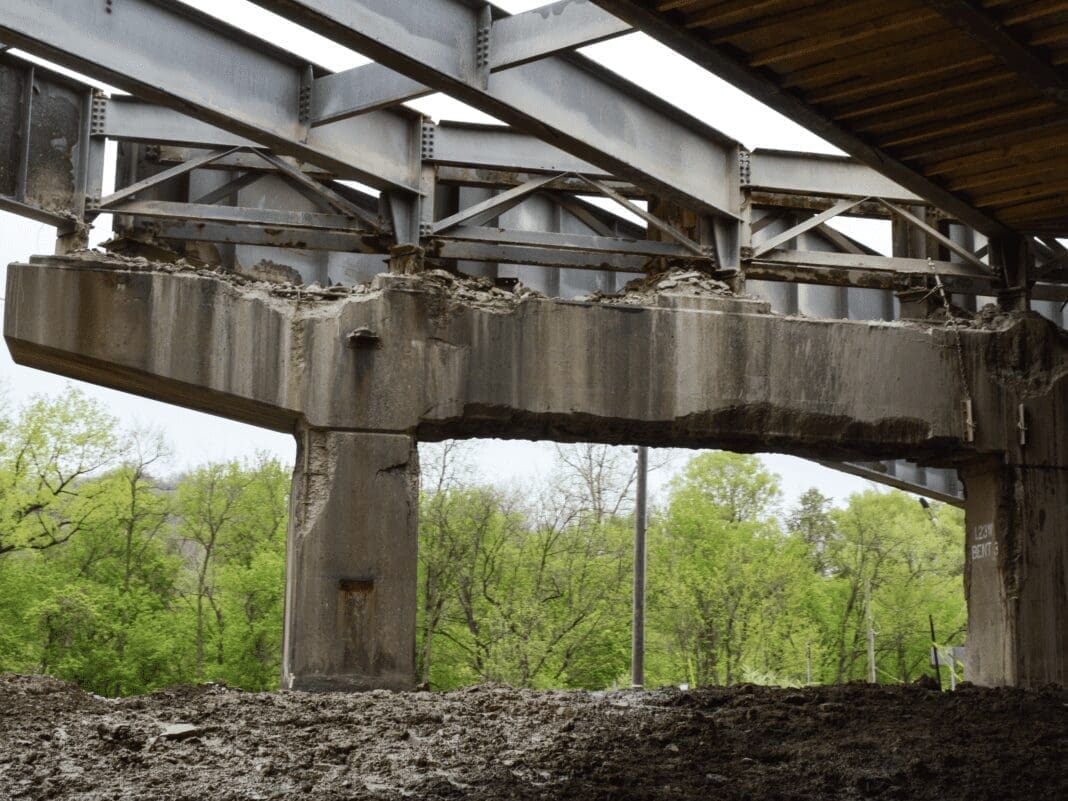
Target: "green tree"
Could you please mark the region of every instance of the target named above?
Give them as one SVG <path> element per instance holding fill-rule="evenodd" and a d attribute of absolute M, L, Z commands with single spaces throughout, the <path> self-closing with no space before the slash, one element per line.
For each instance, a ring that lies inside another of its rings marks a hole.
<path fill-rule="evenodd" d="M 80 390 L 70 389 L 58 398 L 34 397 L 11 419 L 0 416 L 0 556 L 18 550 L 42 550 L 63 544 L 94 523 L 101 513 L 101 483 L 92 479 L 121 460 L 121 452 L 116 436 L 117 422 L 99 403 L 87 398 Z"/>
<path fill-rule="evenodd" d="M 14 564 L 18 570 L 32 570 L 37 576 L 33 594 L 25 598 L 21 613 L 24 629 L 23 665 L 32 658 L 34 670 L 52 673 L 104 694 L 115 695 L 147 689 L 184 679 L 175 656 L 180 649 L 174 630 L 173 608 L 181 562 L 169 550 L 163 534 L 168 514 L 168 497 L 158 489 L 147 470 L 161 456 L 160 438 L 132 432 L 123 438 L 131 443 L 125 463 L 103 475 L 92 478 L 94 502 L 98 513 L 81 525 L 78 535 L 47 549 L 30 549 L 10 555 L 0 570 Z"/>
<path fill-rule="evenodd" d="M 141 692 L 181 681 L 220 680 L 253 690 L 276 687 L 280 657 L 289 476 L 272 458 L 207 464 L 174 479 L 159 478 L 166 449 L 159 435 L 125 430 L 99 405 L 73 389 L 59 398 L 39 398 L 0 417 L 0 670 L 49 672 L 106 695 Z M 923 507 L 901 492 L 855 494 L 842 509 L 812 489 L 779 521 L 779 480 L 754 457 L 708 452 L 692 459 L 671 485 L 667 505 L 651 518 L 647 672 L 651 683 L 729 684 L 741 681 L 801 683 L 810 652 L 815 681 L 846 681 L 866 676 L 869 614 L 880 681 L 910 681 L 927 669 L 930 614 L 943 642 L 959 641 L 966 621 L 963 593 L 963 514 L 950 506 Z M 427 451 L 420 515 L 418 666 L 422 679 L 441 689 L 490 680 L 532 687 L 607 687 L 624 677 L 629 659 L 633 459 L 626 450 L 593 445 L 559 447 L 551 480 L 519 492 L 473 480 L 459 445 L 450 442 Z"/>
<path fill-rule="evenodd" d="M 788 513 L 785 523 L 788 531 L 802 539 L 808 547 L 814 568 L 822 574 L 827 568 L 827 554 L 828 548 L 835 535 L 834 522 L 831 514 L 832 500 L 821 493 L 815 488 L 809 488 L 799 499 L 797 506 Z"/>
<path fill-rule="evenodd" d="M 51 673 L 107 695 L 141 692 L 177 682 L 213 678 L 257 690 L 276 686 L 280 657 L 287 507 L 289 479 L 285 468 L 265 456 L 248 463 L 208 464 L 170 483 L 156 478 L 167 448 L 158 434 L 125 430 L 98 404 L 73 389 L 56 398 L 37 397 L 0 420 L 0 669 Z"/>
<path fill-rule="evenodd" d="M 280 649 L 288 478 L 279 462 L 262 456 L 249 465 L 234 461 L 204 465 L 179 478 L 176 495 L 176 532 L 188 564 L 187 594 L 192 612 L 195 649 L 195 674 L 198 680 L 217 679 L 256 689 L 276 683 Z"/>
<path fill-rule="evenodd" d="M 813 614 L 820 624 L 818 675 L 822 681 L 838 682 L 868 678 L 868 613 L 874 634 L 877 680 L 912 681 L 926 669 L 930 640 L 928 615 L 933 616 L 945 642 L 961 635 L 966 617 L 962 587 L 963 565 L 963 516 L 960 509 L 938 504 L 926 508 L 904 492 L 871 490 L 851 495 L 847 505 L 824 514 L 812 504 L 801 504 L 791 519 L 807 521 L 798 525 L 799 534 L 812 530 L 813 518 L 819 522 L 818 570 L 821 577 L 813 602 Z"/>
<path fill-rule="evenodd" d="M 937 628 L 949 637 L 962 631 L 965 619 L 963 587 L 963 517 L 961 511 L 941 505 L 932 505 L 930 512 L 905 493 L 868 491 L 851 496 L 846 508 L 833 511 L 834 532 L 826 551 L 828 603 L 826 607 L 824 651 L 828 659 L 823 678 L 837 683 L 867 677 L 868 606 L 870 602 L 875 642 L 877 677 L 881 680 L 913 681 L 927 666 L 930 643 L 928 615 L 934 616 Z"/>
<path fill-rule="evenodd" d="M 491 487 L 459 484 L 448 467 L 431 458 L 436 480 L 422 501 L 420 585 L 420 662 L 422 674 L 436 687 L 450 687 L 474 681 L 499 681 L 525 686 L 608 686 L 626 666 L 629 629 L 630 521 L 620 516 L 634 471 L 621 454 L 596 445 L 559 449 L 555 480 L 526 505 L 514 494 Z M 442 451 L 446 459 L 456 451 Z"/>
<path fill-rule="evenodd" d="M 464 565 L 469 564 L 471 547 L 485 539 L 485 529 L 496 512 L 496 499 L 491 495 L 468 491 L 463 485 L 468 476 L 464 445 L 454 440 L 423 447 L 420 455 L 422 487 L 420 498 L 417 637 L 418 641 L 416 670 L 422 684 L 432 683 L 431 667 L 435 667 L 434 686 L 455 686 L 459 680 L 451 674 L 456 658 L 434 660 L 435 645 L 452 646 L 450 634 L 443 628 L 447 614 L 456 603 L 457 585 Z"/>
<path fill-rule="evenodd" d="M 794 613 L 804 602 L 814 580 L 803 538 L 782 532 L 774 516 L 780 497 L 778 477 L 765 470 L 756 457 L 714 452 L 695 456 L 673 483 L 667 509 L 651 526 L 650 640 L 655 649 L 650 661 L 650 673 L 655 681 L 700 685 L 737 683 L 755 675 L 780 676 L 795 681 L 804 677 L 805 647 L 813 627 L 807 619 Z"/>
<path fill-rule="evenodd" d="M 280 673 L 284 600 L 286 546 L 290 482 L 289 471 L 275 459 L 261 455 L 244 467 L 249 479 L 241 496 L 240 515 L 236 525 L 238 536 L 223 548 L 224 563 L 218 575 L 219 588 L 222 594 L 223 616 L 226 621 L 223 670 L 215 676 L 230 684 L 250 690 L 277 689 Z"/>

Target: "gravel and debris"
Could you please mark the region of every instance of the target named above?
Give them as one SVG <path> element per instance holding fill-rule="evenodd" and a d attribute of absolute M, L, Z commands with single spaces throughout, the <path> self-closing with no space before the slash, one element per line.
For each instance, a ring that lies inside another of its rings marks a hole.
<path fill-rule="evenodd" d="M 308 302 L 337 300 L 377 292 L 378 281 L 355 285 L 337 284 L 325 287 L 316 283 L 302 284 L 276 279 L 271 280 L 220 269 L 213 269 L 192 263 L 180 258 L 165 262 L 85 249 L 65 256 L 63 260 L 80 260 L 99 263 L 104 262 L 125 270 L 193 274 L 214 278 L 281 298 Z M 544 294 L 520 283 L 510 287 L 497 286 L 492 279 L 455 273 L 442 269 L 430 269 L 423 272 L 388 276 L 392 287 L 404 286 L 448 295 L 453 301 L 490 311 L 508 312 L 524 301 L 547 298 Z M 664 294 L 693 297 L 736 297 L 728 284 L 698 270 L 674 269 L 630 281 L 619 293 L 596 292 L 576 298 L 577 302 L 628 305 L 655 305 L 657 297 Z"/>
<path fill-rule="evenodd" d="M 246 693 L 215 685 L 169 689 L 147 696 L 108 700 L 48 677 L 0 675 L 0 799 L 169 799 L 457 799 L 753 799 L 940 799 L 1058 801 L 1068 798 L 1068 691 L 961 688 L 945 695 L 922 685 L 894 687 L 861 684 L 791 690 L 744 686 L 727 689 L 589 692 L 533 691 L 486 685 L 447 693 L 378 691 L 356 694 Z"/>
<path fill-rule="evenodd" d="M 645 276 L 629 281 L 619 293 L 604 293 L 599 290 L 577 299 L 578 301 L 611 304 L 648 305 L 654 302 L 657 295 L 665 293 L 697 297 L 702 296 L 735 297 L 728 284 L 700 271 L 675 269 L 649 276 Z"/>
<path fill-rule="evenodd" d="M 518 303 L 529 300 L 544 299 L 545 295 L 518 282 L 511 288 L 497 287 L 492 279 L 485 277 L 476 277 L 454 273 L 441 269 L 431 269 L 423 272 L 401 275 L 393 275 L 389 276 L 391 287 L 406 285 L 416 289 L 440 293 L 459 303 L 491 311 L 512 311 Z"/>
<path fill-rule="evenodd" d="M 73 260 L 96 264 L 104 264 L 132 272 L 151 272 L 169 274 L 188 274 L 220 280 L 233 285 L 261 291 L 271 296 L 300 301 L 331 301 L 369 294 L 375 291 L 371 283 L 351 285 L 335 284 L 324 287 L 317 283 L 301 284 L 287 281 L 267 280 L 224 269 L 207 267 L 178 258 L 172 261 L 156 261 L 140 256 L 131 257 L 115 253 L 92 250 L 78 250 L 60 257 L 34 257 L 31 262 L 36 260 L 66 262 Z"/>
<path fill-rule="evenodd" d="M 1004 331 L 1010 329 L 1022 319 L 1027 318 L 1046 320 L 1036 311 L 1008 311 L 992 303 L 985 305 L 980 309 L 969 319 L 957 324 L 962 328 L 969 327 L 982 330 L 993 331 Z"/>

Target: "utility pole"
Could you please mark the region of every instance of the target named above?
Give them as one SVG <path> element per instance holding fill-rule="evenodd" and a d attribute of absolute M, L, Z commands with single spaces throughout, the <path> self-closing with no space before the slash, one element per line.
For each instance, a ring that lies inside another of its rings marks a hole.
<path fill-rule="evenodd" d="M 648 466 L 648 448 L 640 445 L 637 449 L 637 480 L 635 516 L 633 591 L 632 652 L 632 687 L 641 689 L 644 685 L 644 650 L 646 559 L 647 478 Z"/>
<path fill-rule="evenodd" d="M 866 606 L 867 638 L 868 661 L 869 673 L 868 682 L 874 684 L 877 680 L 876 674 L 875 651 L 875 637 L 871 606 L 871 591 L 870 580 L 866 580 L 865 584 Z"/>
<path fill-rule="evenodd" d="M 933 657 L 933 665 L 935 670 L 939 691 L 943 690 L 942 689 L 939 654 L 936 638 L 935 627 L 932 614 L 929 614 L 929 618 L 931 641 L 931 645 Z M 951 676 L 953 671 L 953 666 L 951 662 L 950 667 Z"/>

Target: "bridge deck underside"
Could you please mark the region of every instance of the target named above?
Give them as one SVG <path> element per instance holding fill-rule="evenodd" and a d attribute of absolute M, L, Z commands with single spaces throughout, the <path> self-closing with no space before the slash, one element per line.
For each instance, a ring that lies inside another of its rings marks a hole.
<path fill-rule="evenodd" d="M 1062 69 L 1068 61 L 1068 5 L 1034 0 L 896 0 L 892 3 L 822 2 L 787 0 L 741 3 L 730 0 L 599 0 L 600 4 L 695 59 L 874 166 L 880 163 L 904 184 L 909 171 L 1011 229 L 1035 234 L 1062 235 L 1068 232 L 1068 161 L 1064 146 L 1068 138 L 1068 85 Z"/>

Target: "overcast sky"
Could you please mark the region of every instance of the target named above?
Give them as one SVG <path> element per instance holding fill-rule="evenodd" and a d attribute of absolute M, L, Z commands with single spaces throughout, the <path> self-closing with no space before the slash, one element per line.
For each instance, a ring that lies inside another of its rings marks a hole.
<path fill-rule="evenodd" d="M 763 147 L 826 153 L 840 152 L 825 142 L 644 35 L 634 34 L 584 49 L 583 53 L 752 148 Z M 291 464 L 295 450 L 292 438 L 195 412 L 88 385 L 80 385 L 125 420 L 162 429 L 175 449 L 171 467 L 178 470 L 209 460 L 245 457 L 265 449 Z M 367 63 L 367 59 L 316 35 L 300 29 L 243 0 L 185 0 L 190 4 L 335 71 Z M 553 447 L 546 443 L 482 441 L 476 452 L 480 472 L 485 476 L 522 485 L 551 470 Z M 783 476 L 787 505 L 811 485 L 838 499 L 875 485 L 803 460 L 776 455 L 764 457 L 769 467 Z M 0 266 L 53 250 L 55 230 L 0 211 Z M 7 385 L 9 399 L 18 403 L 37 393 L 59 393 L 69 384 L 62 378 L 14 365 L 5 347 L 0 349 L 0 382 Z M 410 104 L 438 120 L 493 121 L 489 117 L 447 97 L 433 95 Z M 880 249 L 888 238 L 887 226 L 877 223 L 851 223 L 849 233 Z M 496 0 L 500 6 L 515 14 L 544 4 L 547 0 Z M 655 492 L 685 459 L 681 454 L 650 480 Z M 106 239 L 108 221 L 101 217 L 94 232 L 93 243 Z"/>

